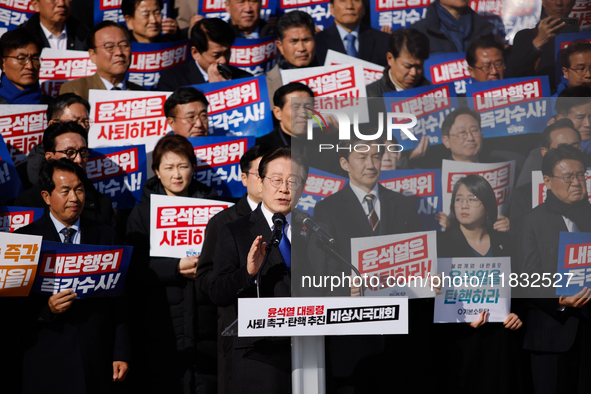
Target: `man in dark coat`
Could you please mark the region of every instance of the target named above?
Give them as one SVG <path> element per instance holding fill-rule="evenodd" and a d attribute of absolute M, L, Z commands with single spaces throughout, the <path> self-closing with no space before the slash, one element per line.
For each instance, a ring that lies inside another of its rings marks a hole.
<path fill-rule="evenodd" d="M 33 293 L 25 301 L 23 316 L 22 350 L 23 354 L 23 393 L 53 392 L 79 394 L 84 393 L 112 393 L 114 381 L 123 381 L 128 373 L 130 355 L 126 303 L 121 297 L 107 297 L 76 300 L 73 290 L 69 289 L 50 296 Z M 42 236 L 44 241 L 100 245 L 115 245 L 115 229 L 80 217 L 84 204 L 86 175 L 79 166 L 66 159 L 45 161 L 40 171 L 40 180 L 43 197 L 50 209 L 42 218 L 18 230 L 17 233 Z"/>

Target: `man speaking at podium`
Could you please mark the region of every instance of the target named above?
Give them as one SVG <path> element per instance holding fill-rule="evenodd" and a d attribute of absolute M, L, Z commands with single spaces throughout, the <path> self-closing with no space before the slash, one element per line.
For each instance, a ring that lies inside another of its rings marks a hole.
<path fill-rule="evenodd" d="M 308 167 L 304 158 L 287 146 L 273 149 L 264 155 L 260 162 L 258 184 L 262 194 L 262 203 L 252 212 L 221 228 L 214 258 L 214 266 L 209 294 L 215 304 L 222 307 L 237 303 L 239 297 L 291 297 L 291 273 L 292 261 L 291 244 L 296 237 L 306 237 L 301 224 L 292 223 L 292 211 L 301 196 L 308 173 Z M 234 341 L 232 368 L 232 393 L 291 393 L 291 363 L 290 338 L 239 338 Z M 268 249 L 267 244 L 274 242 L 279 244 Z M 262 265 L 267 253 L 267 261 Z"/>

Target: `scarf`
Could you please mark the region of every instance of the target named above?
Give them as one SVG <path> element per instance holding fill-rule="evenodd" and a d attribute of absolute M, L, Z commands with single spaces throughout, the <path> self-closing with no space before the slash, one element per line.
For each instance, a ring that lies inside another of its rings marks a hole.
<path fill-rule="evenodd" d="M 545 202 L 550 212 L 559 215 L 563 216 L 574 222 L 581 232 L 591 232 L 591 206 L 587 198 L 572 204 L 565 203 L 556 197 L 551 190 L 547 190 L 547 194 Z"/>
<path fill-rule="evenodd" d="M 39 104 L 42 102 L 43 96 L 41 89 L 38 83 L 22 90 L 19 89 L 3 74 L 0 80 L 1 84 L 0 89 L 0 96 L 4 98 L 8 101 L 8 104 Z"/>
<path fill-rule="evenodd" d="M 465 52 L 472 30 L 472 14 L 466 9 L 457 21 L 437 0 L 436 5 L 437 15 L 440 21 L 440 30 L 452 41 L 458 52 Z"/>

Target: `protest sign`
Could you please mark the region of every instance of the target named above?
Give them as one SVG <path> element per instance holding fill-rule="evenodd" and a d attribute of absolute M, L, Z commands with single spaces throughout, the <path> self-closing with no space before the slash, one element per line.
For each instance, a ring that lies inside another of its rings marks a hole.
<path fill-rule="evenodd" d="M 198 0 L 198 15 L 202 15 L 206 18 L 218 18 L 230 23 L 230 14 L 226 10 L 226 0 Z M 267 21 L 271 16 L 276 16 L 277 0 L 262 0 L 260 15 L 260 19 Z"/>
<path fill-rule="evenodd" d="M 230 65 L 237 67 L 250 73 L 255 76 L 263 75 L 270 71 L 277 64 L 279 51 L 276 44 L 277 36 L 270 36 L 256 39 L 236 38 L 231 48 L 231 52 Z"/>
<path fill-rule="evenodd" d="M 42 236 L 37 236 L 17 234 L 13 234 L 2 232 L 0 235 L 0 296 L 4 297 L 27 296 L 32 288 L 39 260 L 42 240 Z"/>
<path fill-rule="evenodd" d="M 477 13 L 495 26 L 495 34 L 504 38 L 508 44 L 512 44 L 515 34 L 521 30 L 534 28 L 539 21 L 542 9 L 542 2 L 535 0 L 471 0 L 469 6 Z"/>
<path fill-rule="evenodd" d="M 41 55 L 41 63 L 39 75 L 39 82 L 43 93 L 53 97 L 57 97 L 62 86 L 65 82 L 84 77 L 92 76 L 96 71 L 96 65 L 90 60 L 88 51 L 65 50 L 60 50 L 48 48 L 43 48 Z"/>
<path fill-rule="evenodd" d="M 566 33 L 560 34 L 555 37 L 555 46 L 554 50 L 555 56 L 555 64 L 556 82 L 561 81 L 568 84 L 568 80 L 564 78 L 564 74 L 562 70 L 563 67 L 562 62 L 562 51 L 575 42 L 585 41 L 587 42 L 591 42 L 591 31 L 583 31 L 585 32 L 573 33 Z M 591 15 L 591 3 L 589 3 L 590 10 L 589 14 Z M 591 24 L 591 18 L 590 20 L 590 26 Z"/>
<path fill-rule="evenodd" d="M 347 65 L 358 65 L 362 66 L 364 73 L 365 84 L 368 85 L 382 78 L 385 67 L 364 60 L 341 53 L 331 49 L 328 49 L 324 65 L 324 66 Z"/>
<path fill-rule="evenodd" d="M 15 166 L 2 136 L 0 134 L 0 200 L 7 201 L 17 197 L 21 193 L 25 191 L 23 187 Z"/>
<path fill-rule="evenodd" d="M 94 0 L 94 23 L 97 24 L 105 20 L 109 20 L 123 25 L 125 26 L 125 19 L 123 15 L 121 10 L 121 6 L 122 0 Z M 168 13 L 168 9 L 170 5 L 170 0 L 162 0 L 162 19 L 167 18 Z"/>
<path fill-rule="evenodd" d="M 132 57 L 130 67 L 127 76 L 129 81 L 144 87 L 150 89 L 158 85 L 161 73 L 165 70 L 182 64 L 193 58 L 190 55 L 190 42 L 187 40 L 182 41 L 163 43 L 144 43 L 132 42 Z"/>
<path fill-rule="evenodd" d="M 441 294 L 435 296 L 434 323 L 475 322 L 482 311 L 489 311 L 487 322 L 503 322 L 510 313 L 511 293 L 511 286 L 506 285 L 511 273 L 511 261 L 509 257 L 489 257 L 465 258 L 442 258 L 438 259 L 439 274 L 441 275 Z"/>
<path fill-rule="evenodd" d="M 150 199 L 150 256 L 173 257 L 181 258 L 200 254 L 203 244 L 205 229 L 212 216 L 235 204 L 226 202 L 207 199 L 161 195 L 153 194 Z"/>
<path fill-rule="evenodd" d="M 4 207 L 0 207 L 0 232 L 12 233 L 20 228 L 25 226 L 41 218 L 44 212 L 43 208 L 18 207 L 14 206 L 6 206 Z"/>
<path fill-rule="evenodd" d="M 407 27 L 425 18 L 426 14 L 427 8 L 434 0 L 370 0 L 370 5 L 371 27 L 380 30 L 384 26 L 389 26 L 394 30 Z"/>
<path fill-rule="evenodd" d="M 569 17 L 573 18 L 577 18 L 579 21 L 579 27 L 581 31 L 586 31 L 591 30 L 591 3 L 587 0 L 576 0 L 574 5 L 569 16 Z"/>
<path fill-rule="evenodd" d="M 278 15 L 279 19 L 283 14 L 297 10 L 305 12 L 311 16 L 316 26 L 323 30 L 334 23 L 334 18 L 330 12 L 330 0 L 277 0 L 278 4 Z"/>
<path fill-rule="evenodd" d="M 542 172 L 540 171 L 532 171 L 532 208 L 536 207 L 544 202 L 546 198 L 546 193 L 547 189 L 544 182 Z M 586 174 L 586 181 L 585 181 L 588 194 L 591 192 L 591 169 L 587 167 Z M 591 204 L 591 194 L 589 197 L 589 201 Z"/>
<path fill-rule="evenodd" d="M 11 157 L 16 165 L 26 160 L 27 156 L 33 147 L 41 143 L 44 130 L 47 126 L 47 122 L 46 115 L 47 105 L 0 105 L 0 132 L 8 148 Z"/>
<path fill-rule="evenodd" d="M 556 288 L 556 295 L 575 295 L 583 290 L 584 287 L 591 288 L 591 233 L 577 232 L 560 232 L 558 254 L 557 273 L 538 273 L 540 280 L 542 281 L 541 286 L 546 287 L 552 286 Z"/>
<path fill-rule="evenodd" d="M 465 95 L 467 84 L 471 83 L 472 79 L 468 70 L 468 66 L 465 53 L 461 52 L 455 53 L 447 53 L 431 55 L 424 63 L 424 67 L 425 77 L 434 84 L 443 84 L 453 82 L 456 95 Z"/>
<path fill-rule="evenodd" d="M 315 206 L 318 202 L 342 189 L 349 179 L 310 167 L 308 176 L 302 195 L 298 202 L 297 208 L 308 214 L 312 217 L 313 215 Z"/>
<path fill-rule="evenodd" d="M 16 29 L 19 26 L 27 21 L 35 12 L 30 0 L 2 0 L 0 3 L 0 36 L 7 31 Z"/>

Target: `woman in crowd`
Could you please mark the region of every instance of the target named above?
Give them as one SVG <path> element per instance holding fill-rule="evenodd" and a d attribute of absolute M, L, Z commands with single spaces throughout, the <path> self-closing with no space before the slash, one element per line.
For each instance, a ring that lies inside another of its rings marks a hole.
<path fill-rule="evenodd" d="M 215 190 L 193 179 L 193 175 L 196 159 L 193 146 L 186 138 L 176 135 L 167 135 L 157 143 L 152 156 L 152 168 L 156 176 L 146 182 L 142 199 L 130 215 L 127 226 L 128 244 L 134 246 L 133 257 L 130 267 L 127 281 L 131 304 L 132 338 L 135 374 L 130 374 L 130 383 L 137 392 L 195 393 L 198 385 L 202 393 L 216 393 L 216 347 L 217 313 L 215 307 L 206 305 L 209 301 L 200 299 L 200 293 L 196 292 L 194 284 L 198 260 L 198 256 L 178 258 L 150 257 L 149 251 L 150 239 L 150 196 L 154 194 L 183 197 L 214 198 L 218 196 Z"/>

